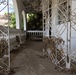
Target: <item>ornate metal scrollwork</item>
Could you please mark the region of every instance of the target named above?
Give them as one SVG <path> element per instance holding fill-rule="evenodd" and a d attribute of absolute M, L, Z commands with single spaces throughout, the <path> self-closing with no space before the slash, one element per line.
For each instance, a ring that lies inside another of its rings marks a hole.
<path fill-rule="evenodd" d="M 0 0 L 0 6 L 1 4 L 6 5 L 7 4 L 7 0 Z"/>
<path fill-rule="evenodd" d="M 2 8 L 0 8 L 0 13 L 2 11 L 7 7 L 8 3 L 7 2 L 9 1 L 5 0 L 0 0 L 0 6 L 2 6 Z"/>

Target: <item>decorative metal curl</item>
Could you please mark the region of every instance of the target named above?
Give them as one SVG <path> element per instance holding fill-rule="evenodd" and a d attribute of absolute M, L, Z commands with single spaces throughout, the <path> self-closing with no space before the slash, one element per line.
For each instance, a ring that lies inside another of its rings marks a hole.
<path fill-rule="evenodd" d="M 7 0 L 0 0 L 0 6 L 2 4 L 7 5 Z"/>

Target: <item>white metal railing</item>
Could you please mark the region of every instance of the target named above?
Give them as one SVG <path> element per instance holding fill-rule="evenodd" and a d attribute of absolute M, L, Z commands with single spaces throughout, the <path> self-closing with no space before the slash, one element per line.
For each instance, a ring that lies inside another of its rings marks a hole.
<path fill-rule="evenodd" d="M 28 35 L 32 35 L 41 36 L 43 35 L 43 31 L 37 30 L 28 30 L 27 33 Z"/>
<path fill-rule="evenodd" d="M 65 49 L 64 49 L 66 52 L 65 56 L 64 56 L 60 59 L 64 61 L 65 61 L 66 64 L 65 65 L 66 68 L 70 69 L 71 67 L 72 61 L 70 60 L 76 61 L 76 57 L 74 53 L 76 53 L 76 49 L 75 44 L 76 38 L 72 38 L 72 37 L 76 37 L 76 31 L 75 33 L 76 29 L 76 7 L 72 5 L 75 5 L 76 3 L 76 1 L 70 0 L 64 0 L 66 1 L 60 0 L 53 0 L 52 2 L 49 1 L 51 0 L 42 0 L 42 4 L 43 18 L 43 29 L 46 33 L 48 38 L 49 36 L 49 30 L 48 32 L 49 28 L 51 31 L 52 36 L 59 38 L 58 37 L 64 38 L 63 39 L 65 42 L 64 46 L 65 44 Z M 58 57 L 57 59 L 57 55 L 55 56 L 56 60 L 55 58 L 56 61 L 55 62 L 54 61 L 55 65 L 59 64 L 57 63 L 62 61 L 57 61 Z M 51 2 L 52 4 L 50 4 Z M 51 30 L 50 28 L 51 27 Z M 65 60 L 64 58 L 65 57 Z"/>

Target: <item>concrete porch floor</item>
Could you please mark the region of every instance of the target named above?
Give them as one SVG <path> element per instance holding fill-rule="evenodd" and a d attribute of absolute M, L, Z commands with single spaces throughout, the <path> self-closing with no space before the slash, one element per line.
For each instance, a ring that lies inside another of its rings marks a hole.
<path fill-rule="evenodd" d="M 26 44 L 22 45 L 23 47 L 22 46 L 19 50 L 15 51 L 15 50 L 11 52 L 11 60 L 12 58 L 11 63 L 11 69 L 12 67 L 15 72 L 13 75 L 76 75 L 76 74 L 71 74 L 63 72 L 58 72 L 55 68 L 55 67 L 47 58 L 43 58 L 42 55 L 42 43 L 39 41 L 27 41 Z"/>

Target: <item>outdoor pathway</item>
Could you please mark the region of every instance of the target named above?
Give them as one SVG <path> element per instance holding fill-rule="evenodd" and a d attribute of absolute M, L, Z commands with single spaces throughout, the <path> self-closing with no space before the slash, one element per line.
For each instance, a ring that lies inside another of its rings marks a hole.
<path fill-rule="evenodd" d="M 55 69 L 55 66 L 51 63 L 52 62 L 47 59 L 48 58 L 43 58 L 42 53 L 42 43 L 39 41 L 30 41 L 26 42 L 27 44 L 22 45 L 23 47 L 19 49 L 19 52 L 18 50 L 16 51 L 11 52 L 12 55 L 11 56 L 12 59 L 11 64 L 11 69 L 12 67 L 15 72 L 13 75 L 76 75 L 76 74 L 71 74 L 63 72 L 60 72 Z"/>

